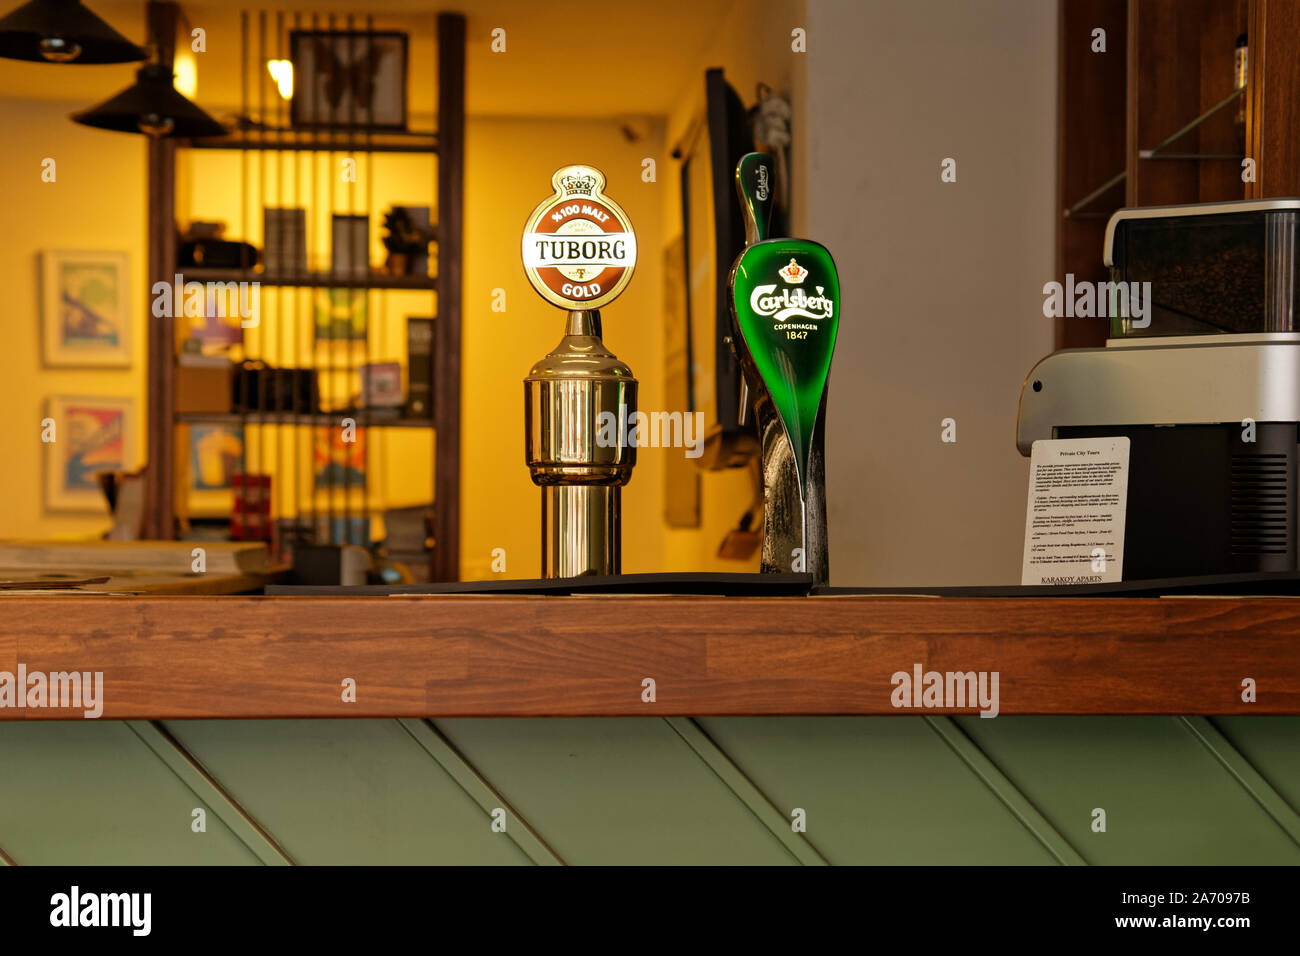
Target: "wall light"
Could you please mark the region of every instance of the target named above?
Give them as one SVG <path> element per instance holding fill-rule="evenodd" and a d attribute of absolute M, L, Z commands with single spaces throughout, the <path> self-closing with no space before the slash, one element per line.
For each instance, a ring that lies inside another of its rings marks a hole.
<path fill-rule="evenodd" d="M 195 99 L 197 91 L 197 61 L 193 52 L 185 47 L 176 51 L 173 62 L 174 84 L 175 89 L 188 99 Z"/>
<path fill-rule="evenodd" d="M 268 60 L 267 65 L 268 72 L 275 81 L 280 95 L 284 100 L 292 99 L 294 78 L 292 61 L 287 60 Z"/>

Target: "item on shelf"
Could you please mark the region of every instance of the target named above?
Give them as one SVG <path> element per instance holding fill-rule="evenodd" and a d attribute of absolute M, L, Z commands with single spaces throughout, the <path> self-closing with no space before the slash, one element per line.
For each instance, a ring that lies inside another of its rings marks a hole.
<path fill-rule="evenodd" d="M 389 274 L 398 275 L 427 276 L 429 268 L 429 245 L 436 237 L 436 228 L 431 223 L 431 209 L 427 206 L 394 206 L 391 211 L 384 214 L 385 233 L 383 243 L 388 252 L 386 267 Z"/>
<path fill-rule="evenodd" d="M 219 516 L 228 518 L 232 509 L 234 476 L 245 470 L 245 434 L 242 424 L 230 422 L 186 422 L 178 429 L 177 442 L 189 453 L 179 457 L 186 467 L 177 474 L 177 488 L 182 491 L 176 496 L 178 505 L 184 504 L 186 513 L 191 516 Z"/>
<path fill-rule="evenodd" d="M 400 407 L 404 403 L 401 385 L 401 368 L 398 362 L 365 363 L 359 367 L 361 390 L 359 408 L 381 408 Z"/>
<path fill-rule="evenodd" d="M 406 405 L 407 417 L 418 419 L 431 419 L 433 414 L 433 379 L 434 317 L 407 317 L 408 371 L 408 395 Z"/>
<path fill-rule="evenodd" d="M 299 207 L 280 208 L 268 207 L 264 209 L 263 234 L 263 263 L 266 272 L 274 274 L 298 274 L 307 272 L 306 225 L 306 209 Z"/>
<path fill-rule="evenodd" d="M 431 527 L 434 507 L 430 504 L 388 509 L 383 512 L 385 532 L 384 544 L 388 553 L 395 557 L 403 554 L 408 558 L 416 554 L 425 555 L 433 546 Z"/>
<path fill-rule="evenodd" d="M 382 517 L 385 536 L 375 549 L 377 564 L 376 572 L 382 583 L 422 583 L 429 580 L 429 556 L 434 544 L 432 535 L 433 512 L 432 503 L 384 510 Z"/>
<path fill-rule="evenodd" d="M 420 505 L 384 510 L 383 515 L 385 537 L 378 551 L 390 573 L 405 583 L 421 583 L 429 580 L 429 555 L 434 545 L 432 529 L 433 517 L 433 504 Z"/>
<path fill-rule="evenodd" d="M 366 289 L 334 289 L 319 289 L 313 297 L 313 323 L 316 342 L 345 341 L 355 341 L 364 342 L 367 334 L 367 317 L 368 301 Z"/>
<path fill-rule="evenodd" d="M 789 151 L 792 138 L 790 128 L 793 109 L 787 97 L 774 93 L 768 84 L 759 82 L 756 92 L 756 105 L 750 109 L 748 116 L 756 149 L 773 155 L 776 160 L 775 181 L 773 185 L 776 191 L 774 216 L 783 215 L 789 207 Z M 776 220 L 773 225 L 779 225 L 782 220 Z"/>
<path fill-rule="evenodd" d="M 367 482 L 367 430 L 359 426 L 349 433 L 337 426 L 313 428 L 313 487 L 318 491 L 332 492 L 336 490 L 346 493 L 349 489 L 364 490 Z"/>
<path fill-rule="evenodd" d="M 332 228 L 331 269 L 332 275 L 349 278 L 366 278 L 369 274 L 369 219 L 368 215 L 334 214 L 332 218 Z"/>
<path fill-rule="evenodd" d="M 320 411 L 317 375 L 316 369 L 294 368 L 277 368 L 260 361 L 247 360 L 234 367 L 233 412 L 284 412 L 310 414 Z"/>
<path fill-rule="evenodd" d="M 296 584 L 308 586 L 353 586 L 366 584 L 371 557 L 368 551 L 361 547 L 349 545 L 299 545 L 294 552 L 293 577 Z"/>
<path fill-rule="evenodd" d="M 401 32 L 323 31 L 292 30 L 290 34 L 290 53 L 295 79 L 290 112 L 293 127 L 404 130 L 406 126 L 407 35 Z"/>
<path fill-rule="evenodd" d="M 1248 82 L 1248 37 L 1246 33 L 1242 33 L 1237 37 L 1234 53 L 1234 67 L 1233 86 L 1234 90 L 1244 90 Z M 1236 131 L 1239 151 L 1244 152 L 1245 144 L 1246 109 L 1246 96 L 1242 95 L 1239 99 L 1235 120 Z"/>
<path fill-rule="evenodd" d="M 332 517 L 325 514 L 317 514 L 314 520 L 315 540 L 333 545 L 345 544 L 369 549 L 371 542 L 371 525 L 370 518 L 363 515 L 344 516 L 336 514 Z"/>
<path fill-rule="evenodd" d="M 126 541 L 140 540 L 144 514 L 144 471 L 129 473 L 118 471 L 97 472 L 96 477 L 107 501 L 113 518 L 113 526 L 104 536 L 105 540 Z"/>
<path fill-rule="evenodd" d="M 227 223 L 223 221 L 200 221 L 196 220 L 189 223 L 182 235 L 183 239 L 194 239 L 219 240 L 224 239 Z"/>
<path fill-rule="evenodd" d="M 235 540 L 257 540 L 270 541 L 272 537 L 271 506 L 271 476 L 264 474 L 238 473 L 232 476 L 232 486 L 234 490 L 234 502 L 230 528 L 231 538 Z"/>
<path fill-rule="evenodd" d="M 247 269 L 257 264 L 259 259 L 258 249 L 248 242 L 214 239 L 183 239 L 180 244 L 177 253 L 177 264 L 179 268 L 234 269 Z"/>
<path fill-rule="evenodd" d="M 178 355 L 175 388 L 175 408 L 178 413 L 228 413 L 232 411 L 232 364 L 229 358 L 221 355 L 205 355 L 187 350 Z"/>

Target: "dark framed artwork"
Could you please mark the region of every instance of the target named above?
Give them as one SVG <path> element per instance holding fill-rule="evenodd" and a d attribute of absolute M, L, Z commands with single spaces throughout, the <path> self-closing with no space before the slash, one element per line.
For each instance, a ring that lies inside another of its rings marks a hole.
<path fill-rule="evenodd" d="M 391 130 L 406 130 L 408 35 L 400 32 L 324 31 L 295 30 L 290 32 L 290 52 L 295 78 L 291 109 L 291 123 L 294 127 Z"/>

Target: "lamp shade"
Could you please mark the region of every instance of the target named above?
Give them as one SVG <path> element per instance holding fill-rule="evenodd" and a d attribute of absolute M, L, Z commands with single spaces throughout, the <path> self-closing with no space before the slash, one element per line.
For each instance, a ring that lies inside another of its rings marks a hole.
<path fill-rule="evenodd" d="M 103 129 L 144 134 L 153 136 L 206 137 L 226 135 L 226 128 L 174 89 L 171 71 L 155 62 L 140 68 L 136 83 L 104 102 L 88 110 L 73 114 L 72 119 L 80 124 Z"/>
<path fill-rule="evenodd" d="M 0 57 L 39 62 L 86 64 L 100 64 L 138 61 L 146 58 L 146 51 L 124 37 L 77 0 L 31 0 L 0 18 Z"/>

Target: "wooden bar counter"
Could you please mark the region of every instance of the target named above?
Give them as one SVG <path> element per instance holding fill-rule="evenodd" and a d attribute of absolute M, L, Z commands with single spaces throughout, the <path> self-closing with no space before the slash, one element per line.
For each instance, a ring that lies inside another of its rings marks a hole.
<path fill-rule="evenodd" d="M 999 714 L 1300 714 L 1300 598 L 941 598 L 886 596 L 735 598 L 659 596 L 117 597 L 60 595 L 0 597 L 0 672 L 102 672 L 104 719 L 522 716 L 904 715 L 977 712 L 978 707 L 894 707 L 897 672 L 998 672 Z M 82 715 L 72 708 L 0 708 L 0 719 L 66 719 Z"/>

